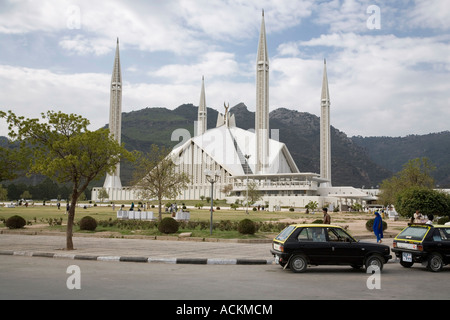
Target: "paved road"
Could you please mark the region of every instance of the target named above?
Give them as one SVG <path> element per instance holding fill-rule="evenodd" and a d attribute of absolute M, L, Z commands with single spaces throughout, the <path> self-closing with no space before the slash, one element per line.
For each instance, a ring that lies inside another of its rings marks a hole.
<path fill-rule="evenodd" d="M 446 268 L 440 273 L 434 274 L 419 266 L 406 270 L 397 263 L 388 263 L 379 277 L 379 288 L 369 289 L 367 283 L 371 275 L 362 270 L 356 271 L 348 267 L 311 267 L 305 274 L 295 274 L 276 265 L 196 265 L 133 263 L 55 259 L 40 257 L 14 256 L 0 256 L 0 299 L 115 299 L 138 300 L 142 299 L 177 300 L 181 305 L 183 300 L 259 300 L 342 299 L 389 300 L 396 299 L 425 300 L 450 299 L 448 284 L 450 280 L 450 268 Z M 67 282 L 73 287 L 77 282 L 72 280 L 78 271 L 80 289 L 68 289 Z M 70 265 L 75 265 L 79 268 L 77 272 L 67 270 Z M 370 280 L 369 284 L 375 283 Z"/>

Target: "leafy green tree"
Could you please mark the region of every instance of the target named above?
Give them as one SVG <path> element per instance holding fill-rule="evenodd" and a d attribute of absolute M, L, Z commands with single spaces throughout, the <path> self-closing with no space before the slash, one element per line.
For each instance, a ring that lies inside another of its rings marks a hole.
<path fill-rule="evenodd" d="M 395 204 L 396 211 L 401 215 L 407 217 L 411 217 L 416 210 L 418 210 L 423 214 L 427 215 L 432 214 L 435 216 L 450 216 L 450 196 L 442 192 L 422 187 L 410 187 L 398 193 L 397 200 Z"/>
<path fill-rule="evenodd" d="M 22 116 L 16 116 L 11 110 L 7 113 L 0 111 L 0 116 L 6 118 L 10 130 L 9 134 L 11 138 L 21 142 L 21 148 L 30 151 L 32 155 L 29 167 L 29 173 L 41 174 L 56 180 L 61 183 L 70 183 L 72 187 L 70 209 L 68 215 L 66 238 L 66 250 L 73 250 L 72 234 L 77 200 L 86 189 L 89 183 L 97 177 L 113 171 L 119 161 L 123 158 L 133 160 L 133 155 L 111 137 L 108 129 L 101 129 L 94 131 L 88 130 L 89 121 L 81 116 L 73 114 L 65 114 L 61 112 L 48 111 L 46 114 L 42 113 L 42 119 L 29 119 Z"/>
<path fill-rule="evenodd" d="M 380 186 L 380 191 L 379 200 L 381 204 L 386 205 L 394 204 L 397 199 L 398 194 L 407 189 L 413 187 L 421 187 L 431 189 L 434 187 L 435 183 L 431 175 L 435 168 L 427 158 L 417 158 L 412 160 L 411 160 L 403 166 L 403 169 L 391 178 L 383 181 Z"/>
<path fill-rule="evenodd" d="M 103 203 L 104 199 L 109 198 L 109 195 L 106 189 L 105 188 L 101 188 L 99 191 L 97 196 Z"/>
<path fill-rule="evenodd" d="M 27 166 L 27 161 L 28 157 L 24 154 L 22 150 L 12 145 L 5 147 L 0 146 L 0 182 L 6 180 L 12 180 L 16 178 L 24 171 Z M 2 115 L 1 110 L 0 112 L 0 118 Z"/>
<path fill-rule="evenodd" d="M 176 165 L 173 158 L 170 154 L 169 150 L 164 147 L 159 147 L 153 143 L 150 153 L 145 154 L 140 154 L 136 163 L 136 168 L 134 174 L 134 187 L 141 199 L 146 200 L 157 198 L 159 205 L 159 220 L 162 220 L 162 198 L 174 199 L 179 195 L 182 190 L 186 188 L 190 180 L 185 173 L 176 171 Z"/>
<path fill-rule="evenodd" d="M 251 205 L 252 205 L 261 199 L 262 199 L 262 196 L 260 190 L 258 189 L 258 185 L 257 183 L 253 181 L 249 181 L 248 183 L 246 193 L 248 189 L 248 204 Z"/>

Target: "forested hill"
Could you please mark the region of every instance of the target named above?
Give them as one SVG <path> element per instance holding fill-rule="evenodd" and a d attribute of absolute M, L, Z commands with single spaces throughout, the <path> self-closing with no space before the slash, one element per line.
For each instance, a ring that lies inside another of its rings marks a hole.
<path fill-rule="evenodd" d="M 176 145 L 179 141 L 171 141 L 172 134 L 176 129 L 185 128 L 193 135 L 194 122 L 197 118 L 198 107 L 188 104 L 180 106 L 174 110 L 163 108 L 148 108 L 123 114 L 122 125 L 122 139 L 128 150 L 148 151 L 152 143 L 162 144 L 171 147 Z M 319 145 L 320 129 L 319 118 L 315 115 L 282 108 L 278 108 L 270 113 L 270 129 L 279 129 L 279 140 L 287 145 L 300 171 L 319 173 L 320 160 Z M 391 172 L 373 162 L 365 150 L 356 144 L 342 132 L 332 127 L 332 179 L 334 185 L 340 185 L 360 187 L 364 186 L 368 187 L 377 185 L 384 179 L 391 176 Z M 240 103 L 229 110 L 235 115 L 237 126 L 244 129 L 254 128 L 255 114 L 249 111 L 244 104 Z M 218 111 L 208 108 L 207 114 L 208 118 L 208 128 L 213 128 L 216 124 Z M 130 176 L 130 168 L 125 163 L 122 167 L 122 180 L 126 183 Z"/>
<path fill-rule="evenodd" d="M 426 135 L 411 135 L 404 137 L 352 137 L 353 142 L 363 147 L 373 161 L 393 172 L 397 172 L 401 170 L 403 165 L 411 159 L 418 158 L 427 157 L 436 168 L 433 174 L 437 185 L 442 188 L 446 187 L 450 187 L 450 131 L 428 134 Z"/>
<path fill-rule="evenodd" d="M 380 184 L 382 180 L 391 177 L 393 173 L 400 171 L 405 163 L 414 158 L 427 157 L 438 169 L 433 173 L 437 183 L 441 188 L 450 187 L 450 132 L 444 132 L 425 135 L 412 135 L 405 137 L 349 137 L 343 132 L 332 126 L 331 133 L 332 159 L 332 181 L 334 186 L 375 187 Z M 188 129 L 192 137 L 194 133 L 194 123 L 197 119 L 198 107 L 191 104 L 184 104 L 173 110 L 165 108 L 147 108 L 123 114 L 122 123 L 122 141 L 128 150 L 137 150 L 147 152 L 153 143 L 166 146 L 170 148 L 178 144 L 179 140 L 171 141 L 172 133 L 177 129 Z M 320 137 L 320 126 L 319 117 L 308 113 L 282 108 L 277 108 L 270 113 L 270 129 L 279 129 L 279 140 L 286 144 L 298 167 L 301 172 L 312 172 L 319 173 L 320 159 L 319 143 Z M 254 128 L 255 114 L 247 109 L 246 105 L 241 103 L 229 109 L 231 113 L 235 115 L 237 126 L 244 129 Z M 122 163 L 121 168 L 122 184 L 127 185 L 132 177 L 132 169 L 129 163 Z M 214 109 L 208 108 L 208 128 L 215 128 L 218 112 Z M 0 136 L 0 145 L 7 146 L 6 138 Z M 100 177 L 96 184 L 102 185 L 104 179 Z"/>

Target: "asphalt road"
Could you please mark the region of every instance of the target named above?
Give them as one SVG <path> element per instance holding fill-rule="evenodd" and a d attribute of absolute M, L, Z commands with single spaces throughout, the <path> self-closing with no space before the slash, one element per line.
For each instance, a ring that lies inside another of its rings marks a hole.
<path fill-rule="evenodd" d="M 353 270 L 349 267 L 331 266 L 310 267 L 305 274 L 295 274 L 276 265 L 197 265 L 133 263 L 127 263 L 112 261 L 90 261 L 20 256 L 0 256 L 0 300 L 17 299 L 57 299 L 71 300 L 83 299 L 156 300 L 178 300 L 180 304 L 184 300 L 245 300 L 360 299 L 367 300 L 382 299 L 386 300 L 399 299 L 407 300 L 420 299 L 450 299 L 450 291 L 447 286 L 450 281 L 450 267 L 445 267 L 441 273 L 431 273 L 419 265 L 407 270 L 396 263 L 387 263 L 381 274 L 368 274 L 363 270 Z M 72 270 L 67 268 L 76 265 Z"/>

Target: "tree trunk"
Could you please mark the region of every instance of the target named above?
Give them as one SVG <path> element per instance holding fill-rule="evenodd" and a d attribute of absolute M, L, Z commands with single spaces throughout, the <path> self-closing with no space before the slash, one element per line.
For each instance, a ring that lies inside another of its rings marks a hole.
<path fill-rule="evenodd" d="M 159 221 L 163 220 L 162 219 L 162 198 L 160 197 L 158 198 L 159 204 Z"/>
<path fill-rule="evenodd" d="M 76 205 L 78 197 L 78 193 L 74 190 L 72 194 L 72 199 L 69 210 L 68 214 L 68 218 L 66 234 L 66 250 L 74 250 L 73 242 L 72 238 L 73 234 L 73 229 L 75 213 Z"/>

